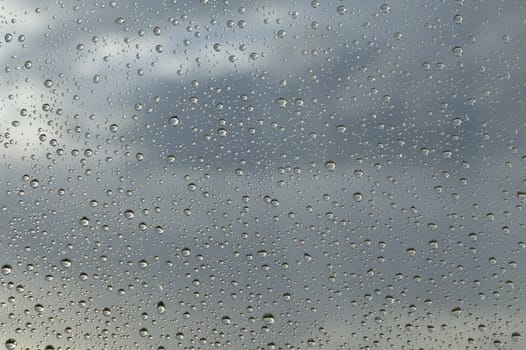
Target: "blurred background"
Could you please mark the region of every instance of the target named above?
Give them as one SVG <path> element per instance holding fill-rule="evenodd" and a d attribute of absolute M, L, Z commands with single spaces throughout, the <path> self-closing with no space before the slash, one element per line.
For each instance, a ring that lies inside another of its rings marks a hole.
<path fill-rule="evenodd" d="M 212 1 L 52 1 L 0 0 L 0 345 L 8 349 L 335 349 L 524 349 L 526 262 L 526 117 L 526 78 L 525 65 L 526 4 L 522 1 L 449 0 L 399 1 Z"/>

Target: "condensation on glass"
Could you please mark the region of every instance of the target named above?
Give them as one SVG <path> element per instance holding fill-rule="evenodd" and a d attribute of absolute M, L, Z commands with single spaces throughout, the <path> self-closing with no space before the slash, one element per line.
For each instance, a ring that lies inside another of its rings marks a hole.
<path fill-rule="evenodd" d="M 189 349 L 525 349 L 526 308 L 526 118 L 526 9 L 524 1 L 454 0 L 347 1 L 215 0 L 59 1 L 1 0 L 0 15 L 0 347 L 10 350 Z"/>

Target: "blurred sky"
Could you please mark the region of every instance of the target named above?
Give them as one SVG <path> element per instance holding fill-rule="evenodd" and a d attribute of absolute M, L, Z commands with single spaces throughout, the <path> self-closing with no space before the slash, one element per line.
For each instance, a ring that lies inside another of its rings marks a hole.
<path fill-rule="evenodd" d="M 522 1 L 306 1 L 63 1 L 49 2 L 0 0 L 0 75 L 0 139 L 2 143 L 0 179 L 0 264 L 12 266 L 12 272 L 0 276 L 0 343 L 16 338 L 18 348 L 93 349 L 152 348 L 305 349 L 393 348 L 458 349 L 524 349 L 525 217 L 526 183 L 524 35 L 526 10 Z M 160 301 L 167 311 L 159 313 Z"/>

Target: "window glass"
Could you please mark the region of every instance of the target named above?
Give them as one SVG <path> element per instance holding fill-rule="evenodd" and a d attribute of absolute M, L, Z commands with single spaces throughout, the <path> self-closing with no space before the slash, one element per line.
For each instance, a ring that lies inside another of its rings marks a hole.
<path fill-rule="evenodd" d="M 11 350 L 168 349 L 525 349 L 526 263 L 526 105 L 525 40 L 526 10 L 524 1 L 457 0 L 389 1 L 190 0 L 80 1 L 0 0 L 0 347 Z"/>

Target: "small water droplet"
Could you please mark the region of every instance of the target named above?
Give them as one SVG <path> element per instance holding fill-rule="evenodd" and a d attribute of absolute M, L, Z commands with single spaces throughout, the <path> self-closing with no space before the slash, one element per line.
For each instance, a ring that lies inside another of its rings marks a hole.
<path fill-rule="evenodd" d="M 326 169 L 330 171 L 334 171 L 336 168 L 336 163 L 334 161 L 330 160 L 331 161 L 327 161 L 325 164 Z"/>
<path fill-rule="evenodd" d="M 5 342 L 5 346 L 7 350 L 15 350 L 17 346 L 17 341 L 15 339 L 11 338 Z"/>
<path fill-rule="evenodd" d="M 88 218 L 84 216 L 85 217 L 83 217 L 79 220 L 79 224 L 83 227 L 89 226 L 90 222 L 89 218 Z"/>
<path fill-rule="evenodd" d="M 9 275 L 12 271 L 12 266 L 8 264 L 6 264 L 2 266 L 1 269 L 0 269 L 3 275 Z"/>
<path fill-rule="evenodd" d="M 458 46 L 457 46 L 453 48 L 452 51 L 455 56 L 459 57 L 463 56 L 464 51 L 462 47 Z"/>
<path fill-rule="evenodd" d="M 69 268 L 73 265 L 72 264 L 71 260 L 67 259 L 62 259 L 61 262 L 61 266 L 65 268 Z"/>
<path fill-rule="evenodd" d="M 275 322 L 275 318 L 273 314 L 268 313 L 263 315 L 263 322 L 268 325 L 274 324 Z"/>
<path fill-rule="evenodd" d="M 173 116 L 169 118 L 169 122 L 170 126 L 176 127 L 175 126 L 179 125 L 180 121 L 178 117 L 179 116 Z"/>
<path fill-rule="evenodd" d="M 157 312 L 160 314 L 164 314 L 166 312 L 166 308 L 163 302 L 158 302 L 157 305 Z"/>
<path fill-rule="evenodd" d="M 287 100 L 283 98 L 277 98 L 279 99 L 275 99 L 277 100 L 275 101 L 279 108 L 285 108 L 287 105 Z"/>
<path fill-rule="evenodd" d="M 460 316 L 462 312 L 461 308 L 459 307 L 455 307 L 451 310 L 451 314 L 456 317 L 460 317 Z"/>

